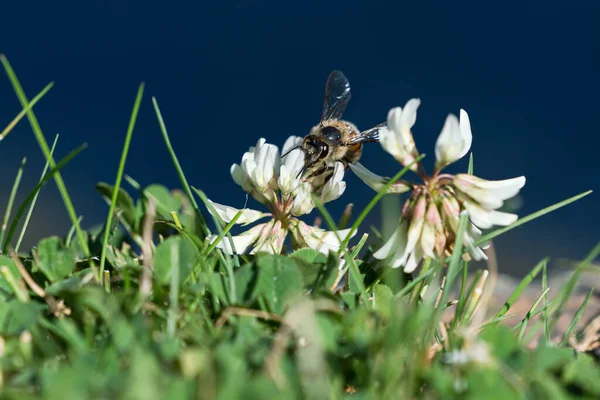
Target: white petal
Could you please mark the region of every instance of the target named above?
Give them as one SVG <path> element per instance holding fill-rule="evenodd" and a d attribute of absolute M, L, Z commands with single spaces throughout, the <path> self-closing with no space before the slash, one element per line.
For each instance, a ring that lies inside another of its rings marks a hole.
<path fill-rule="evenodd" d="M 282 155 L 286 154 L 287 153 L 293 148 L 299 146 L 303 142 L 303 138 L 302 137 L 294 136 L 290 136 L 286 141 L 283 146 L 282 149 Z"/>
<path fill-rule="evenodd" d="M 417 245 L 410 255 L 404 267 L 404 272 L 407 273 L 411 273 L 415 270 L 422 259 L 423 255 L 423 252 L 421 248 Z"/>
<path fill-rule="evenodd" d="M 287 194 L 293 192 L 300 182 L 300 178 L 299 174 L 304 166 L 304 153 L 299 149 L 295 149 L 282 158 L 282 162 L 278 172 L 279 172 L 278 185 L 282 193 Z M 291 138 L 286 142 L 286 146 L 293 148 L 293 146 L 288 144 Z"/>
<path fill-rule="evenodd" d="M 436 167 L 441 168 L 456 161 L 464 156 L 468 151 L 471 145 L 472 137 L 470 136 L 470 129 L 466 131 L 469 135 L 464 135 L 458 120 L 453 114 L 449 114 L 445 122 L 441 132 L 436 142 L 435 150 L 436 158 Z"/>
<path fill-rule="evenodd" d="M 233 207 L 228 206 L 213 202 L 214 201 L 208 200 L 214 208 L 218 215 L 225 223 L 229 223 L 237 214 L 240 210 Z M 259 211 L 248 209 L 243 209 L 241 216 L 237 219 L 236 224 L 241 224 L 246 225 L 251 223 L 267 215 Z M 210 208 L 208 212 L 211 212 Z"/>
<path fill-rule="evenodd" d="M 426 203 L 425 196 L 421 196 L 417 201 L 414 211 L 413 215 L 411 218 L 410 225 L 408 231 L 408 236 L 406 248 L 404 256 L 404 262 L 409 255 L 413 251 L 419 240 L 421 236 L 424 224 L 424 218 L 426 210 Z"/>
<path fill-rule="evenodd" d="M 401 221 L 397 229 L 384 245 L 384 246 L 372 255 L 378 259 L 388 259 L 392 268 L 397 268 L 402 265 L 405 254 L 407 242 L 408 224 L 407 220 L 401 220 Z"/>
<path fill-rule="evenodd" d="M 334 171 L 330 179 L 324 185 L 320 195 L 320 199 L 322 203 L 324 203 L 335 200 L 341 196 L 345 190 L 347 184 L 343 181 L 345 169 L 342 163 L 336 162 L 334 167 Z"/>
<path fill-rule="evenodd" d="M 260 224 L 245 232 L 237 236 L 231 236 L 234 243 L 236 254 L 242 254 L 246 252 L 257 240 L 259 236 L 261 231 L 266 224 Z M 234 254 L 229 240 L 226 236 L 217 244 L 217 247 L 223 250 L 226 254 Z M 210 235 L 207 239 L 211 244 L 217 237 L 217 235 Z"/>
<path fill-rule="evenodd" d="M 230 172 L 235 183 L 242 187 L 244 190 L 248 190 L 245 188 L 248 187 L 248 177 L 241 166 L 237 164 L 233 164 L 230 169 Z"/>
<path fill-rule="evenodd" d="M 336 232 L 331 231 L 327 231 L 317 228 L 312 227 L 300 221 L 299 224 L 295 227 L 296 231 L 294 234 L 300 235 L 305 245 L 325 254 L 329 254 L 330 251 L 336 252 L 338 251 L 342 241 L 344 241 L 351 229 L 340 230 Z M 352 236 L 356 235 L 355 231 Z"/>
<path fill-rule="evenodd" d="M 436 258 L 433 251 L 435 246 L 435 228 L 430 222 L 426 222 L 423 227 L 421 236 L 420 245 L 422 247 L 424 255 L 430 258 Z"/>
<path fill-rule="evenodd" d="M 403 240 L 402 236 L 405 235 L 405 231 L 404 227 L 401 222 L 399 225 L 390 237 L 382 247 L 372 255 L 378 259 L 385 259 L 389 257 L 396 252 L 402 242 L 406 240 L 406 239 Z"/>
<path fill-rule="evenodd" d="M 506 213 L 493 210 L 487 210 L 471 202 L 465 201 L 463 203 L 473 224 L 482 229 L 488 229 L 495 225 L 504 226 L 509 225 L 517 220 L 518 216 L 514 214 Z"/>
<path fill-rule="evenodd" d="M 458 174 L 453 181 L 453 185 L 462 192 L 466 194 L 485 208 L 494 209 L 501 207 L 504 200 L 511 198 L 518 194 L 520 190 L 525 184 L 526 180 L 524 176 L 505 180 L 495 181 L 488 181 L 471 175 L 463 174 Z"/>
<path fill-rule="evenodd" d="M 351 170 L 366 184 L 373 189 L 378 192 L 382 190 L 385 185 L 389 180 L 389 178 L 383 177 L 376 174 L 372 172 L 365 167 L 361 164 L 357 162 L 356 164 L 350 164 Z M 390 186 L 386 193 L 404 193 L 410 191 L 411 187 L 404 181 L 399 180 Z"/>
<path fill-rule="evenodd" d="M 388 114 L 387 122 L 388 128 L 384 128 L 380 130 L 380 142 L 385 151 L 391 154 L 401 163 L 406 166 L 412 163 L 417 152 L 412 135 L 411 129 L 416 120 L 416 113 L 420 103 L 420 99 L 411 99 L 406 104 L 404 108 L 398 107 L 391 109 Z M 413 165 L 410 169 L 416 170 L 417 166 Z"/>
<path fill-rule="evenodd" d="M 471 147 L 472 143 L 472 135 L 469 116 L 465 110 L 461 108 L 460 113 L 460 125 L 461 137 L 464 143 L 465 147 L 464 154 L 458 158 L 462 158 L 468 152 Z"/>
<path fill-rule="evenodd" d="M 406 103 L 400 119 L 400 127 L 404 134 L 408 131 L 409 133 L 416 121 L 417 115 L 417 110 L 420 105 L 420 99 L 413 98 Z"/>
<path fill-rule="evenodd" d="M 291 210 L 291 214 L 297 216 L 308 214 L 313 210 L 315 206 L 311 196 L 312 191 L 308 183 L 303 182 L 302 184 L 298 185 L 294 192 L 294 202 Z"/>

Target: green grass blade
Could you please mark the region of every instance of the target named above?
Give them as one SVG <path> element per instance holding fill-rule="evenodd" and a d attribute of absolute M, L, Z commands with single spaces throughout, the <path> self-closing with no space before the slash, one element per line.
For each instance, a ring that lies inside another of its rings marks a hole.
<path fill-rule="evenodd" d="M 106 253 L 110 231 L 109 227 L 111 227 L 112 219 L 116 207 L 117 197 L 119 193 L 121 181 L 123 176 L 126 161 L 132 136 L 143 95 L 144 89 L 144 84 L 142 83 L 139 87 L 133 108 L 124 144 L 118 169 L 109 210 L 106 222 L 100 259 L 100 271 L 104 271 Z"/>
<path fill-rule="evenodd" d="M 469 156 L 469 162 L 468 167 L 467 174 L 472 175 L 473 173 L 473 153 L 471 152 Z"/>
<path fill-rule="evenodd" d="M 210 244 L 205 253 L 210 254 L 218 244 L 227 234 L 235 224 L 237 221 L 241 216 L 243 212 L 243 210 L 239 210 L 234 217 L 225 227 L 219 234 L 215 240 Z"/>
<path fill-rule="evenodd" d="M 72 159 L 83 150 L 87 147 L 87 144 L 83 144 L 71 152 L 56 164 L 33 189 L 25 199 L 17 211 L 9 229 L 3 252 L 8 253 L 8 246 L 10 243 L 19 222 L 27 207 L 42 187 L 62 168 Z"/>
<path fill-rule="evenodd" d="M 29 106 L 29 102 L 17 77 L 9 62 L 4 55 L 0 55 L 0 61 L 3 65 L 15 92 L 21 104 L 25 109 L 30 108 L 27 112 L 27 116 L 37 141 L 47 161 L 49 161 L 51 167 L 54 168 L 56 164 L 52 156 L 48 145 L 33 111 Z M 60 173 L 56 172 L 54 178 L 72 223 L 75 225 L 78 238 L 86 257 L 90 258 L 90 252 L 86 238 L 79 224 L 77 215 L 65 184 Z"/>
<path fill-rule="evenodd" d="M 25 107 L 23 109 L 6 127 L 0 134 L 0 140 L 3 140 L 8 134 L 18 123 L 37 102 L 53 87 L 53 83 L 51 82 L 37 95 L 33 98 L 31 102 Z"/>
<path fill-rule="evenodd" d="M 351 238 L 365 218 L 379 201 L 386 193 L 389 188 L 405 174 L 409 171 L 412 165 L 420 162 L 425 156 L 425 154 L 423 154 L 418 157 L 409 165 L 404 168 L 400 171 L 386 183 L 383 187 L 373 198 L 363 210 L 352 226 L 352 227 L 347 236 L 342 243 L 340 247 L 340 251 L 346 248 Z"/>
<path fill-rule="evenodd" d="M 462 277 L 460 290 L 459 295 L 459 300 L 457 306 L 456 312 L 452 322 L 452 327 L 455 327 L 459 320 L 464 310 L 467 296 L 466 287 L 467 287 L 468 269 L 468 262 L 465 261 L 464 264 Z M 471 157 L 472 160 L 472 154 Z"/>
<path fill-rule="evenodd" d="M 33 198 L 24 222 L 18 239 L 15 248 L 15 252 L 18 253 L 23 238 L 26 232 L 28 225 L 40 191 L 38 190 L 35 194 Z M 39 180 L 38 183 L 42 181 L 47 172 L 49 166 L 49 162 L 47 160 Z M 59 136 L 58 133 L 55 137 L 51 150 L 51 155 L 53 155 Z M 5 249 L 7 246 L 5 243 Z"/>
<path fill-rule="evenodd" d="M 152 100 L 155 111 L 165 143 L 170 154 L 184 190 L 190 201 L 199 220 L 205 236 L 210 235 L 210 231 L 202 213 L 195 199 L 176 155 L 171 144 L 166 128 L 165 124 L 156 99 L 153 96 Z"/>
<path fill-rule="evenodd" d="M 237 295 L 234 269 L 230 257 L 226 253 L 222 252 L 224 256 L 224 263 L 227 271 L 229 286 L 229 299 L 232 304 L 237 304 Z M 224 222 L 218 216 L 218 214 L 204 192 L 193 187 L 192 188 L 204 203 L 213 219 L 219 233 L 225 235 L 223 226 Z M 231 233 L 227 232 L 226 235 L 229 241 L 232 250 L 235 267 L 240 268 L 239 259 Z"/>
<path fill-rule="evenodd" d="M 542 318 L 544 326 L 544 333 L 543 337 L 545 341 L 545 343 L 549 343 L 550 339 L 549 324 L 549 318 L 547 306 L 548 306 L 548 297 L 546 293 L 543 301 L 544 301 L 543 305 L 545 309 L 542 315 Z M 544 291 L 548 288 L 547 277 L 547 264 L 544 264 L 542 272 L 542 291 Z"/>
<path fill-rule="evenodd" d="M 359 270 L 355 262 L 346 250 L 348 242 L 345 239 L 342 243 L 337 231 L 337 225 L 330 214 L 317 197 L 313 195 L 312 197 L 315 205 L 323 216 L 331 231 L 335 234 L 336 238 L 341 244 L 337 254 L 344 253 L 345 260 L 349 267 L 350 277 L 359 289 L 360 300 L 363 305 L 368 308 L 369 305 L 368 298 L 365 286 Z"/>
<path fill-rule="evenodd" d="M 541 302 L 543 298 L 547 293 L 549 289 L 546 289 L 536 300 L 531 307 L 525 317 L 521 322 L 520 328 L 518 336 L 518 340 L 521 341 L 524 335 L 527 326 L 530 319 L 534 317 L 533 313 L 537 307 L 537 305 Z"/>
<path fill-rule="evenodd" d="M 590 190 L 550 206 L 519 219 L 511 225 L 497 229 L 482 236 L 474 243 L 474 246 L 479 246 L 488 241 L 513 229 L 524 224 L 556 210 L 576 201 L 592 193 L 592 190 Z"/>
<path fill-rule="evenodd" d="M 4 242 L 4 239 L 10 216 L 14 202 L 21 180 L 26 162 L 26 158 L 23 158 L 12 187 L 10 194 L 3 221 L 2 226 L 0 233 L 0 243 Z"/>
<path fill-rule="evenodd" d="M 177 316 L 179 305 L 178 306 L 180 278 L 179 257 L 179 251 L 174 248 L 171 251 L 171 274 L 169 296 L 169 304 L 167 324 L 167 333 L 169 337 L 173 338 L 175 335 Z M 175 246 L 175 244 L 171 242 L 171 246 Z"/>
<path fill-rule="evenodd" d="M 577 267 L 566 284 L 562 286 L 561 290 L 558 296 L 559 301 L 552 308 L 552 318 L 548 329 L 552 332 L 566 304 L 571 296 L 574 289 L 582 273 L 589 265 L 595 259 L 600 255 L 600 243 L 598 243 L 581 263 Z"/>
<path fill-rule="evenodd" d="M 436 268 L 431 268 L 423 274 L 418 275 L 417 277 L 408 283 L 401 290 L 396 293 L 395 299 L 399 299 L 404 296 L 411 292 L 415 286 L 429 277 L 435 274 L 439 270 Z"/>
<path fill-rule="evenodd" d="M 526 288 L 535 278 L 538 274 L 542 268 L 546 268 L 546 265 L 548 261 L 548 258 L 544 258 L 523 278 L 509 298 L 502 307 L 497 313 L 494 318 L 499 318 L 506 314 L 510 308 L 519 298 L 522 293 Z"/>
<path fill-rule="evenodd" d="M 573 318 L 565 332 L 562 341 L 562 345 L 567 344 L 572 332 L 575 328 L 582 315 L 596 287 L 591 288 L 586 297 L 576 312 Z"/>
<path fill-rule="evenodd" d="M 453 285 L 454 280 L 458 273 L 462 259 L 463 238 L 465 234 L 466 228 L 469 221 L 467 213 L 463 212 L 460 217 L 458 230 L 456 236 L 453 250 L 448 267 L 446 275 L 446 279 L 440 300 L 440 306 L 435 309 L 432 322 L 434 327 L 437 325 L 443 311 L 444 306 L 448 301 L 448 297 Z"/>

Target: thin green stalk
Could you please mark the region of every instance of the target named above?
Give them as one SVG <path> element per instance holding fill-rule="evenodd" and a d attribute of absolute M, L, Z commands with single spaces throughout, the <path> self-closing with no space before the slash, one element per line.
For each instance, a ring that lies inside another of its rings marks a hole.
<path fill-rule="evenodd" d="M 106 253 L 108 245 L 108 241 L 110 233 L 110 229 L 116 205 L 127 157 L 132 136 L 143 95 L 144 89 L 144 82 L 139 87 L 133 108 L 124 144 L 118 169 L 109 210 L 105 227 L 102 247 L 100 259 L 100 271 L 104 271 Z"/>
<path fill-rule="evenodd" d="M 239 210 L 234 217 L 225 227 L 222 232 L 220 232 L 218 236 L 215 239 L 209 246 L 205 253 L 206 254 L 210 254 L 219 243 L 230 230 L 241 216 L 243 212 L 243 210 Z"/>
<path fill-rule="evenodd" d="M 337 252 L 344 252 L 345 261 L 349 266 L 350 275 L 359 290 L 361 304 L 362 303 L 367 309 L 369 304 L 366 289 L 358 268 L 356 264 L 346 250 L 347 244 L 345 240 L 340 246 L 340 250 Z M 312 197 L 315 205 L 319 210 L 330 228 L 334 233 L 338 242 L 342 242 L 338 234 L 337 229 L 337 225 L 329 213 L 318 198 L 313 195 Z"/>
<path fill-rule="evenodd" d="M 53 82 L 51 82 L 37 95 L 32 99 L 28 106 L 24 107 L 22 111 L 12 120 L 0 134 L 0 140 L 3 140 L 8 134 L 18 123 L 27 113 L 53 86 Z"/>
<path fill-rule="evenodd" d="M 592 193 L 592 189 L 555 204 L 533 213 L 525 217 L 519 219 L 511 225 L 497 229 L 482 236 L 474 243 L 474 246 L 479 246 L 488 241 L 517 227 L 565 206 L 578 200 Z"/>
<path fill-rule="evenodd" d="M 519 298 L 522 293 L 526 288 L 535 278 L 542 268 L 545 268 L 549 258 L 544 258 L 524 277 L 509 298 L 495 316 L 494 318 L 498 318 L 506 314 L 510 308 Z"/>
<path fill-rule="evenodd" d="M 369 236 L 367 233 L 365 233 L 357 244 L 353 250 L 351 254 L 352 259 L 356 258 L 366 243 L 367 240 Z"/>
<path fill-rule="evenodd" d="M 404 287 L 395 295 L 395 299 L 399 299 L 401 298 L 413 290 L 414 287 L 422 281 L 426 279 L 430 276 L 435 274 L 436 270 L 437 269 L 428 269 L 430 270 L 423 274 L 421 274 L 416 278 L 410 282 Z"/>
<path fill-rule="evenodd" d="M 103 285 L 106 293 L 111 293 L 111 280 L 110 271 L 106 270 L 103 273 Z"/>
<path fill-rule="evenodd" d="M 174 247 L 171 251 L 171 271 L 169 298 L 169 310 L 167 324 L 167 332 L 170 337 L 174 337 L 175 335 L 178 308 L 179 288 L 180 281 L 179 272 L 179 253 Z M 174 246 L 173 242 L 172 246 Z"/>
<path fill-rule="evenodd" d="M 234 271 L 229 255 L 219 252 L 218 254 L 222 257 L 225 255 L 223 260 L 227 271 L 229 287 L 229 299 L 232 305 L 237 303 L 237 295 Z M 192 188 L 204 203 L 213 219 L 219 233 L 225 235 L 223 227 L 224 221 L 217 217 L 218 214 L 203 191 L 199 190 L 194 187 Z M 228 231 L 226 235 L 229 241 L 232 251 L 235 265 L 239 268 L 239 258 L 231 235 Z"/>
<path fill-rule="evenodd" d="M 72 225 L 69 230 L 65 240 L 65 246 L 70 248 L 72 240 L 75 233 L 75 227 L 76 226 Z M 79 217 L 79 222 L 81 223 L 82 218 L 83 220 L 83 215 Z"/>
<path fill-rule="evenodd" d="M 572 332 L 575 328 L 583 313 L 596 287 L 592 287 L 586 296 L 586 297 L 576 312 L 573 318 L 565 332 L 562 341 L 562 345 L 567 344 Z"/>
<path fill-rule="evenodd" d="M 6 266 L 0 267 L 0 272 L 4 277 L 6 282 L 9 286 L 17 298 L 20 302 L 25 303 L 29 301 L 30 299 L 28 291 L 23 286 L 21 283 L 22 281 L 18 280 L 12 273 L 10 269 Z"/>
<path fill-rule="evenodd" d="M 153 104 L 164 140 L 178 174 L 181 183 L 200 221 L 201 226 L 205 235 L 206 236 L 210 235 L 210 231 L 195 199 L 176 155 L 171 144 L 164 121 L 155 97 L 153 97 L 152 100 Z"/>
<path fill-rule="evenodd" d="M 600 244 L 599 242 L 578 266 L 573 273 L 567 283 L 563 285 L 558 296 L 559 302 L 552 306 L 551 312 L 552 318 L 548 329 L 552 332 L 560 317 L 562 312 L 573 292 L 582 272 L 588 267 L 590 263 L 600 255 Z"/>
<path fill-rule="evenodd" d="M 464 264 L 461 285 L 459 295 L 459 299 L 456 311 L 452 323 L 452 327 L 455 327 L 459 320 L 464 310 L 467 296 L 466 295 L 466 290 L 468 274 L 468 262 L 465 261 Z M 472 152 L 470 158 L 472 161 Z"/>
<path fill-rule="evenodd" d="M 9 229 L 3 252 L 8 253 L 8 245 L 11 241 L 21 217 L 24 214 L 27 207 L 42 187 L 61 169 L 72 159 L 83 150 L 87 147 L 87 144 L 83 144 L 72 151 L 50 170 L 46 175 L 32 190 L 25 199 L 17 211 Z"/>
<path fill-rule="evenodd" d="M 14 202 L 20 183 L 23 173 L 24 168 L 26 163 L 26 158 L 23 158 L 15 179 L 13 185 L 8 202 L 3 221 L 2 226 L 0 233 L 0 242 L 1 244 L 4 240 L 8 223 Z"/>
<path fill-rule="evenodd" d="M 421 292 L 422 291 L 425 284 L 425 281 L 423 281 L 412 291 L 411 295 L 410 300 L 411 303 L 416 305 L 418 302 L 420 298 Z M 427 273 L 431 265 L 432 259 L 430 258 L 425 258 L 422 264 L 419 274 L 420 275 Z"/>
<path fill-rule="evenodd" d="M 10 64 L 4 55 L 0 55 L 0 61 L 3 65 L 15 92 L 23 108 L 29 108 L 27 115 L 31 126 L 37 141 L 46 159 L 53 169 L 56 165 L 42 131 L 28 100 L 16 75 Z M 84 232 L 79 225 L 78 218 L 64 182 L 60 173 L 57 172 L 54 177 L 58 188 L 72 223 L 75 225 L 78 238 L 82 248 L 87 258 L 90 258 L 90 252 Z M 95 277 L 99 278 L 97 272 Z"/>
<path fill-rule="evenodd" d="M 548 304 L 548 297 L 546 293 L 543 300 L 543 306 L 546 307 L 542 315 L 542 319 L 544 324 L 544 333 L 543 337 L 546 343 L 550 343 L 549 320 L 549 316 L 547 308 Z M 547 264 L 545 263 L 543 267 L 542 274 L 542 291 L 544 291 L 548 288 L 547 277 Z"/>
<path fill-rule="evenodd" d="M 37 199 L 39 195 L 39 191 L 36 191 L 28 211 L 15 247 L 15 252 L 18 253 L 21 243 L 27 229 L 29 221 L 36 203 Z M 49 166 L 49 162 L 47 160 L 39 180 L 38 183 L 42 181 L 47 172 Z M 51 150 L 51 155 L 53 155 L 59 136 L 58 133 L 55 137 Z"/>
<path fill-rule="evenodd" d="M 373 198 L 364 209 L 354 223 L 346 238 L 345 238 L 340 247 L 340 251 L 346 248 L 350 240 L 360 225 L 369 213 L 383 196 L 387 193 L 388 189 L 406 173 L 407 173 L 414 164 L 418 164 L 425 156 L 425 154 L 423 154 L 418 157 L 409 165 L 404 168 L 400 171 L 385 184 L 382 188 Z"/>
<path fill-rule="evenodd" d="M 527 326 L 530 319 L 533 318 L 533 313 L 535 310 L 537 306 L 542 300 L 543 298 L 547 293 L 549 289 L 546 289 L 536 300 L 531 307 L 523 320 L 522 320 L 519 333 L 518 334 L 518 340 L 521 341 L 524 335 Z"/>
<path fill-rule="evenodd" d="M 452 289 L 453 284 L 458 272 L 462 258 L 462 253 L 463 239 L 469 219 L 467 214 L 463 212 L 459 221 L 459 225 L 454 244 L 453 250 L 446 274 L 446 279 L 439 304 L 447 304 L 449 294 Z M 433 327 L 436 327 L 443 311 L 443 307 L 437 307 L 434 312 L 433 317 Z"/>
<path fill-rule="evenodd" d="M 469 324 L 471 321 L 479 303 L 489 274 L 489 270 L 483 270 L 481 274 L 475 282 L 475 286 L 473 291 L 470 297 L 465 309 L 464 314 L 461 319 L 461 325 Z"/>

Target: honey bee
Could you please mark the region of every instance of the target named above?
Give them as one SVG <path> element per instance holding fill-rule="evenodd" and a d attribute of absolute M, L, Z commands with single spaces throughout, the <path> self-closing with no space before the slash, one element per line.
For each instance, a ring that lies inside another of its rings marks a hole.
<path fill-rule="evenodd" d="M 349 82 L 342 72 L 334 70 L 329 76 L 326 84 L 323 109 L 321 119 L 318 125 L 314 126 L 298 147 L 305 153 L 304 167 L 300 172 L 299 176 L 306 172 L 305 179 L 311 179 L 332 170 L 336 162 L 341 162 L 347 169 L 349 165 L 357 162 L 361 156 L 363 143 L 379 141 L 379 130 L 386 127 L 385 122 L 370 129 L 361 132 L 353 123 L 340 119 L 344 112 L 351 97 L 350 86 Z"/>

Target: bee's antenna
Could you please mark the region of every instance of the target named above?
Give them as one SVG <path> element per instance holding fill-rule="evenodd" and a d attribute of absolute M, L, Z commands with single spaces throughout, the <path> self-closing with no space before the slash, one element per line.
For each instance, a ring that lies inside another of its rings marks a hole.
<path fill-rule="evenodd" d="M 304 151 L 304 150 L 301 145 L 299 145 L 289 150 L 284 154 L 280 157 L 282 158 L 286 156 L 293 151 L 297 149 L 299 149 L 303 151 Z"/>
<path fill-rule="evenodd" d="M 307 167 L 306 163 L 299 172 L 296 178 L 296 179 L 300 178 L 305 171 L 306 171 Z"/>

